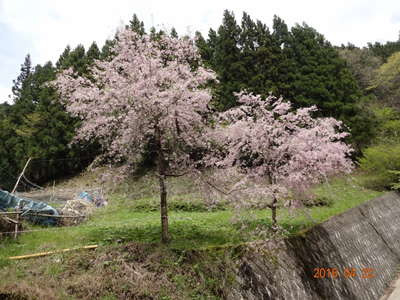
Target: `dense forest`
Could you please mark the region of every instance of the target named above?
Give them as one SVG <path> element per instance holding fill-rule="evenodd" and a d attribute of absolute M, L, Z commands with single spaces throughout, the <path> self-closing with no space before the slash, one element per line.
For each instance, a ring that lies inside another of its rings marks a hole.
<path fill-rule="evenodd" d="M 265 96 L 271 94 L 291 101 L 296 108 L 317 105 L 319 116 L 331 116 L 343 121 L 351 133 L 348 141 L 356 149 L 353 159 L 360 162 L 365 169 L 385 169 L 385 173 L 373 183 L 387 188 L 395 181 L 397 174 L 391 171 L 400 170 L 400 111 L 400 40 L 383 43 L 369 43 L 367 47 L 360 48 L 351 44 L 334 46 L 318 31 L 304 23 L 289 28 L 281 18 L 274 16 L 272 28 L 268 28 L 262 21 L 253 19 L 244 12 L 240 23 L 231 12 L 225 10 L 220 27 L 210 30 L 206 37 L 196 32 L 196 43 L 205 65 L 216 72 L 218 81 L 210 84 L 213 92 L 213 111 L 224 111 L 237 105 L 235 93 L 244 90 Z M 11 104 L 4 103 L 0 105 L 0 187 L 9 190 L 29 156 L 34 159 L 26 175 L 32 182 L 43 184 L 52 180 L 73 175 L 87 167 L 102 150 L 100 145 L 94 141 L 87 143 L 71 143 L 80 121 L 67 113 L 56 90 L 48 83 L 54 80 L 59 72 L 71 68 L 79 75 L 92 80 L 90 67 L 95 60 L 106 60 L 114 55 L 112 48 L 116 38 L 107 41 L 100 49 L 94 41 L 87 50 L 82 44 L 73 48 L 67 45 L 55 64 L 49 62 L 43 65 L 32 66 L 29 53 L 21 66 L 20 75 L 13 82 Z M 145 26 L 134 14 L 132 19 L 126 27 L 140 34 L 145 34 Z M 150 28 L 150 36 L 156 39 L 163 35 L 179 36 L 173 27 L 169 33 Z M 150 163 L 152 159 L 150 149 L 143 159 Z M 398 155 L 398 164 L 392 159 Z M 389 147 L 391 153 L 385 153 Z M 390 172 L 386 172 L 390 163 Z"/>

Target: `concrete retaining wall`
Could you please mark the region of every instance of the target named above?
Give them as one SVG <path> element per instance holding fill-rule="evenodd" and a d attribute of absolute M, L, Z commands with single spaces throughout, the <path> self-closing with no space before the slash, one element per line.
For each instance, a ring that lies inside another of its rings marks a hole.
<path fill-rule="evenodd" d="M 346 299 L 358 299 L 362 300 L 379 299 L 384 293 L 386 289 L 398 273 L 400 264 L 400 195 L 393 192 L 374 199 L 316 226 L 302 236 L 298 236 L 274 243 L 264 244 L 261 252 L 248 251 L 240 260 L 236 271 L 236 284 L 228 293 L 228 299 Z M 322 274 L 324 278 L 313 278 L 316 273 L 316 268 L 323 268 Z M 336 268 L 339 275 L 329 274 L 328 267 L 331 271 Z"/>

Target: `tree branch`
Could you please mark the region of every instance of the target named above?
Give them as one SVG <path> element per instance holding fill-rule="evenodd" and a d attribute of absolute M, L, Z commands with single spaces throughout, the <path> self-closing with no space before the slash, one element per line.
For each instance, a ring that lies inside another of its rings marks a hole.
<path fill-rule="evenodd" d="M 229 195 L 233 193 L 234 192 L 239 191 L 244 189 L 239 188 L 231 190 L 227 192 L 218 187 L 210 182 L 206 180 L 204 180 L 200 177 L 201 180 L 219 192 L 225 195 Z"/>
<path fill-rule="evenodd" d="M 189 171 L 179 174 L 173 174 L 165 173 L 164 175 L 168 177 L 180 177 L 185 175 L 191 172 Z"/>

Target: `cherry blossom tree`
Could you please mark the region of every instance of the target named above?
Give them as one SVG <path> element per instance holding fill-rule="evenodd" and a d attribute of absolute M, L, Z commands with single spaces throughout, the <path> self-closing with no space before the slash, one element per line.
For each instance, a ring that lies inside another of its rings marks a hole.
<path fill-rule="evenodd" d="M 139 161 L 147 145 L 151 144 L 156 154 L 157 171 L 159 179 L 162 234 L 162 242 L 169 241 L 167 201 L 166 177 L 179 175 L 193 168 L 192 150 L 207 143 L 205 115 L 208 111 L 208 104 L 211 99 L 211 93 L 203 87 L 211 80 L 215 79 L 214 73 L 204 68 L 201 64 L 199 55 L 192 40 L 174 38 L 163 36 L 153 39 L 145 34 L 141 36 L 130 30 L 120 32 L 113 50 L 116 55 L 108 61 L 95 61 L 89 78 L 81 77 L 68 70 L 59 75 L 55 83 L 66 105 L 67 111 L 83 120 L 76 137 L 77 140 L 97 139 L 104 148 L 105 154 L 128 168 Z"/>
<path fill-rule="evenodd" d="M 311 114 L 317 110 L 315 106 L 293 110 L 290 103 L 271 96 L 265 99 L 258 95 L 242 92 L 237 94 L 240 106 L 229 110 L 222 114 L 221 123 L 213 135 L 216 143 L 223 142 L 220 152 L 209 158 L 209 162 L 218 167 L 220 176 L 225 174 L 227 181 L 231 181 L 235 170 L 242 174 L 241 181 L 237 181 L 235 187 L 248 186 L 249 182 L 253 183 L 248 191 L 253 195 L 257 194 L 268 200 L 266 206 L 272 210 L 272 228 L 277 229 L 277 214 L 278 200 L 287 196 L 289 192 L 297 194 L 305 192 L 312 185 L 329 176 L 350 172 L 353 168 L 349 155 L 353 150 L 342 141 L 349 134 L 342 131 L 342 123 L 332 118 L 313 118 Z M 290 204 L 294 206 L 299 204 L 295 199 Z"/>

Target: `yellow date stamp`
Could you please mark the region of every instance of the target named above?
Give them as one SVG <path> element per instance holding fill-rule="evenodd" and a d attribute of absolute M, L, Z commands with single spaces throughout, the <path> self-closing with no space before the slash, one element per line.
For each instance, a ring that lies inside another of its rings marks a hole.
<path fill-rule="evenodd" d="M 318 279 L 329 278 L 336 278 L 340 277 L 349 278 L 356 278 L 356 277 L 364 279 L 370 279 L 375 277 L 375 270 L 372 268 L 359 268 L 349 267 L 347 268 L 340 269 L 336 268 L 314 268 L 313 271 L 313 277 Z"/>

